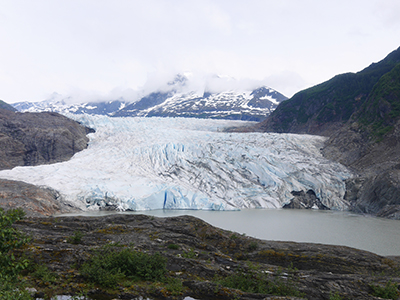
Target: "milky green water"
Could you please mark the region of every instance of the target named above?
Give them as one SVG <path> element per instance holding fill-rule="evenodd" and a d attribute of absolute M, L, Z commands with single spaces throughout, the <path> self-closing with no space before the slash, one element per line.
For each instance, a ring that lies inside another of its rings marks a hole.
<path fill-rule="evenodd" d="M 279 209 L 263 210 L 253 209 L 252 210 L 228 211 L 169 210 L 157 210 L 141 212 L 127 212 L 131 214 L 143 214 L 161 217 L 166 217 L 182 215 L 190 215 L 198 217 L 211 224 L 218 227 L 255 237 L 268 240 L 308 242 L 348 246 L 373 252 L 380 255 L 400 255 L 400 221 L 384 219 L 345 212 L 309 210 L 285 210 Z M 87 215 L 96 216 L 110 214 L 109 212 L 86 212 L 78 215 Z"/>

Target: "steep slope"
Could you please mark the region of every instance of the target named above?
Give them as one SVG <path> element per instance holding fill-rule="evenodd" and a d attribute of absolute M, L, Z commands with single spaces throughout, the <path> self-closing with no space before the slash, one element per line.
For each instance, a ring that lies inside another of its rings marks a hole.
<path fill-rule="evenodd" d="M 59 162 L 67 160 L 72 157 L 75 153 L 84 149 L 87 147 L 88 139 L 85 135 L 91 130 L 81 125 L 74 121 L 55 113 L 17 113 L 13 111 L 4 109 L 0 109 L 0 170 L 13 168 L 17 166 L 25 166 Z M 23 208 L 28 216 L 34 216 L 51 215 L 57 213 L 68 212 L 74 209 L 69 203 L 64 202 L 63 197 L 57 192 L 51 189 L 32 185 L 25 182 L 1 179 L 0 182 L 0 207 L 6 210 L 19 207 Z"/>
<path fill-rule="evenodd" d="M 87 147 L 88 139 L 86 135 L 90 130 L 76 122 L 56 113 L 18 113 L 7 110 L 0 109 L 0 169 L 9 169 L 18 166 L 29 166 L 41 164 L 53 163 L 66 160 Z"/>
<path fill-rule="evenodd" d="M 303 133 L 325 135 L 329 136 L 331 132 L 341 126 L 348 121 L 352 114 L 358 110 L 362 106 L 377 83 L 383 75 L 391 71 L 400 61 L 400 48 L 391 53 L 384 59 L 378 63 L 374 63 L 358 73 L 350 73 L 338 75 L 326 82 L 295 94 L 292 98 L 281 103 L 268 119 L 261 123 L 258 127 L 263 131 Z"/>
<path fill-rule="evenodd" d="M 258 130 L 267 131 L 305 133 L 324 135 L 329 137 L 322 150 L 324 155 L 349 167 L 359 175 L 347 181 L 345 200 L 349 201 L 354 211 L 379 215 L 385 217 L 400 219 L 400 157 L 400 48 L 391 53 L 384 59 L 355 74 L 350 73 L 339 75 L 319 85 L 298 93 L 288 100 L 282 103 L 278 107 L 267 120 L 257 125 Z"/>
<path fill-rule="evenodd" d="M 278 92 L 268 87 L 261 87 L 254 90 L 244 91 L 240 92 L 231 90 L 215 93 L 205 92 L 201 93 L 193 91 L 189 91 L 181 86 L 185 81 L 177 81 L 179 82 L 170 83 L 166 89 L 150 93 L 142 97 L 137 101 L 131 103 L 122 99 L 100 102 L 94 102 L 74 104 L 69 104 L 68 101 L 52 99 L 37 103 L 23 102 L 12 104 L 16 109 L 23 112 L 33 112 L 48 111 L 62 113 L 71 113 L 78 114 L 85 113 L 93 115 L 104 115 L 116 117 L 188 117 L 256 121 L 262 121 L 277 107 L 280 102 L 288 99 Z"/>
<path fill-rule="evenodd" d="M 12 106 L 1 100 L 0 101 L 0 109 L 3 109 L 12 111 L 16 111 L 16 109 Z"/>
<path fill-rule="evenodd" d="M 349 122 L 332 135 L 323 149 L 324 155 L 349 166 L 359 173 L 360 177 L 347 181 L 348 191 L 345 198 L 352 203 L 354 210 L 366 213 L 372 213 L 380 216 L 400 219 L 400 109 L 400 62 L 392 70 L 383 76 L 374 87 L 368 98 L 358 111 L 354 113 Z"/>

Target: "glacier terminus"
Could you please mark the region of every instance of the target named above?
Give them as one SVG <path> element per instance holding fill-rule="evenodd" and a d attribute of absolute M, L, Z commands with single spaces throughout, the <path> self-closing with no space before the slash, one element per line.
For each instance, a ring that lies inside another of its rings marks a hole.
<path fill-rule="evenodd" d="M 30 167 L 18 167 L 0 172 L 0 178 L 24 181 L 36 185 L 49 187 L 58 191 L 66 201 L 83 210 L 93 210 L 106 207 L 117 210 L 191 209 L 206 210 L 235 210 L 243 208 L 280 208 L 293 198 L 292 192 L 312 190 L 325 206 L 332 209 L 343 210 L 349 206 L 343 198 L 345 191 L 344 180 L 350 177 L 352 173 L 343 166 L 325 159 L 320 153 L 320 149 L 325 141 L 324 137 L 307 135 L 264 133 L 232 133 L 223 131 L 227 127 L 248 125 L 245 121 L 184 118 L 171 118 L 113 117 L 83 114 L 77 115 L 71 114 L 67 116 L 89 127 L 95 129 L 95 133 L 89 134 L 90 140 L 88 148 L 74 155 L 71 160 L 60 163 Z"/>

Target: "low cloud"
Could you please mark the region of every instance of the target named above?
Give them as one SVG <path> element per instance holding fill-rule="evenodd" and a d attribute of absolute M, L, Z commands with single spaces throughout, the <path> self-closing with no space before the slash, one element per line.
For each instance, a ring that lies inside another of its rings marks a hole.
<path fill-rule="evenodd" d="M 102 93 L 94 91 L 88 91 L 80 89 L 73 89 L 62 95 L 55 92 L 47 97 L 46 100 L 57 101 L 63 101 L 67 103 L 99 102 L 115 100 L 123 100 L 129 102 L 135 102 L 147 95 L 154 92 L 165 92 L 174 91 L 180 93 L 187 93 L 194 92 L 201 95 L 205 92 L 216 93 L 228 91 L 233 91 L 240 92 L 251 91 L 262 86 L 267 86 L 281 92 L 274 84 L 278 84 L 285 86 L 284 82 L 289 83 L 299 79 L 292 74 L 291 78 L 284 79 L 285 74 L 261 80 L 243 78 L 237 79 L 233 77 L 222 75 L 202 73 L 183 72 L 179 73 L 167 72 L 161 73 L 152 73 L 148 74 L 147 80 L 143 86 L 135 88 L 123 87 L 116 87 L 107 93 Z"/>

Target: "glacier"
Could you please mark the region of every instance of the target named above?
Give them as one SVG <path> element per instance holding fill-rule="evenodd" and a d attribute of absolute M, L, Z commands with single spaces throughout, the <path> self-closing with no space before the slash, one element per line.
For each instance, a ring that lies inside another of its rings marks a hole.
<path fill-rule="evenodd" d="M 84 114 L 80 115 L 69 114 L 68 117 L 94 129 L 95 133 L 88 134 L 90 141 L 87 149 L 75 154 L 69 161 L 48 165 L 29 167 L 17 167 L 11 170 L 0 171 L 0 178 L 23 181 L 40 186 L 45 186 L 58 190 L 64 199 L 82 210 L 94 210 L 106 207 L 118 210 L 191 209 L 208 210 L 237 210 L 243 208 L 280 208 L 293 198 L 291 191 L 313 190 L 324 205 L 332 209 L 343 210 L 349 206 L 343 198 L 345 191 L 344 180 L 352 175 L 344 166 L 326 159 L 320 154 L 320 149 L 325 141 L 324 137 L 307 135 L 266 133 L 232 133 L 223 131 L 228 127 L 248 125 L 249 122 L 238 121 L 184 118 L 148 118 L 136 117 L 114 118 L 105 116 Z"/>

